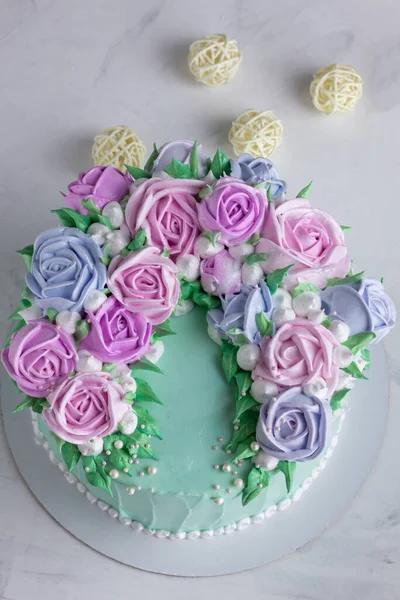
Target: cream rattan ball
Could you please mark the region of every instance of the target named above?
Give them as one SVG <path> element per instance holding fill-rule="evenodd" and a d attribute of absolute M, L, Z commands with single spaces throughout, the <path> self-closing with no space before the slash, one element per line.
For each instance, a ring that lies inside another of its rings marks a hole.
<path fill-rule="evenodd" d="M 233 122 L 229 135 L 229 139 L 234 149 L 235 154 L 238 156 L 244 153 L 248 153 L 255 157 L 263 157 L 267 158 L 272 154 L 276 147 L 281 144 L 283 135 L 283 127 L 281 121 L 278 120 L 272 111 L 259 112 L 250 108 L 244 112 Z"/>
<path fill-rule="evenodd" d="M 132 130 L 126 126 L 119 126 L 103 130 L 105 131 L 95 137 L 92 151 L 92 155 L 95 165 L 113 166 L 125 172 L 124 164 L 128 164 L 132 166 L 141 167 L 146 151 L 145 146 Z"/>
<path fill-rule="evenodd" d="M 363 87 L 362 79 L 355 70 L 351 66 L 332 64 L 320 70 L 314 74 L 310 89 L 310 93 L 315 107 L 319 110 L 327 114 L 331 114 L 349 111 L 353 109 L 362 95 Z"/>
<path fill-rule="evenodd" d="M 242 56 L 235 40 L 228 40 L 226 36 L 222 34 L 205 35 L 205 37 L 192 43 L 189 51 L 188 62 L 190 70 L 194 75 L 196 80 L 210 86 L 215 87 L 226 84 L 237 72 Z"/>

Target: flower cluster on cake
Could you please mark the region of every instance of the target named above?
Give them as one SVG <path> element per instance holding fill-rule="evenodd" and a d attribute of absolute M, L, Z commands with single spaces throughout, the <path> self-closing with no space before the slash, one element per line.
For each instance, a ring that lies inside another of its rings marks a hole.
<path fill-rule="evenodd" d="M 346 395 L 369 366 L 369 344 L 380 341 L 394 324 L 397 313 L 381 282 L 352 271 L 343 228 L 329 214 L 312 206 L 308 199 L 311 183 L 293 199 L 286 199 L 286 186 L 270 160 L 243 155 L 232 161 L 219 150 L 209 159 L 195 142 L 175 141 L 154 149 L 144 169 L 128 166 L 125 174 L 112 167 L 95 166 L 68 186 L 64 207 L 54 210 L 62 225 L 41 233 L 33 244 L 20 250 L 29 271 L 20 304 L 10 318 L 17 320 L 2 355 L 3 364 L 20 391 L 27 396 L 14 410 L 29 408 L 40 414 L 70 472 L 81 462 L 89 485 L 112 492 L 112 480 L 130 474 L 137 458 L 155 459 L 149 437 L 160 436 L 159 425 L 145 405 L 161 402 L 145 378 L 136 377 L 136 370 L 160 371 L 156 364 L 164 350 L 163 337 L 173 333 L 170 317 L 185 315 L 197 305 L 207 309 L 204 325 L 213 341 L 221 347 L 223 374 L 235 390 L 236 412 L 228 450 L 235 465 L 248 464 L 245 478 L 235 480 L 245 506 L 267 489 L 272 476 L 283 477 L 290 492 L 297 463 L 313 460 L 323 452 L 331 436 L 333 414 L 341 410 Z"/>

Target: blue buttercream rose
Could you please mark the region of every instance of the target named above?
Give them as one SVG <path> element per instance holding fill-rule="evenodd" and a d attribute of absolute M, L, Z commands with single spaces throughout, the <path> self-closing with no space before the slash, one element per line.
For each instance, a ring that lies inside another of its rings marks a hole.
<path fill-rule="evenodd" d="M 208 324 L 214 327 L 219 332 L 228 335 L 230 339 L 234 342 L 238 335 L 244 335 L 250 343 L 254 342 L 258 343 L 261 339 L 256 323 L 256 315 L 261 312 L 270 320 L 273 308 L 271 293 L 263 280 L 259 285 L 255 287 L 244 285 L 239 292 L 235 294 L 227 295 L 221 297 L 222 308 L 215 309 L 208 311 L 207 316 Z"/>
<path fill-rule="evenodd" d="M 240 179 L 247 184 L 265 182 L 271 184 L 271 197 L 273 198 L 286 190 L 286 183 L 282 180 L 279 179 L 278 173 L 273 163 L 269 160 L 265 158 L 254 158 L 249 154 L 241 154 L 237 160 L 231 160 L 231 176 L 235 178 Z"/>
<path fill-rule="evenodd" d="M 374 279 L 366 278 L 357 283 L 340 285 L 329 287 L 321 292 L 322 307 L 329 317 L 339 319 L 347 323 L 351 335 L 364 332 L 373 332 L 377 335 L 373 342 L 380 341 L 395 324 L 396 316 L 396 309 L 393 302 L 384 290 L 382 283 Z"/>
<path fill-rule="evenodd" d="M 106 267 L 101 261 L 102 251 L 95 241 L 88 235 L 74 228 L 54 228 L 40 234 L 35 241 L 32 261 L 31 272 L 27 274 L 26 281 L 27 285 L 34 295 L 37 303 L 43 309 L 52 308 L 58 311 L 69 310 L 78 312 L 82 310 L 85 299 L 91 290 L 101 290 L 106 282 Z"/>

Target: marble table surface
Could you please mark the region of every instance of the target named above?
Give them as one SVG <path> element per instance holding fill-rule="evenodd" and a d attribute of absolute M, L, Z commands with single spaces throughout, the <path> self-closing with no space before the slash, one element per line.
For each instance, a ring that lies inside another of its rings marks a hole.
<path fill-rule="evenodd" d="M 394 1 L 337 0 L 329 3 L 318 0 L 258 0 L 202 0 L 146 0 L 0 0 L 0 189 L 1 295 L 0 324 L 2 339 L 8 326 L 5 320 L 21 288 L 25 269 L 14 249 L 28 245 L 38 233 L 56 223 L 48 209 L 60 206 L 60 193 L 79 171 L 91 167 L 91 146 L 94 135 L 106 127 L 121 123 L 130 125 L 147 145 L 175 138 L 199 138 L 210 153 L 218 145 L 229 154 L 228 132 L 232 119 L 246 108 L 273 109 L 284 124 L 284 142 L 273 158 L 293 195 L 313 178 L 313 202 L 332 213 L 340 223 L 354 226 L 346 238 L 357 270 L 367 268 L 371 275 L 384 277 L 390 295 L 400 304 L 399 243 L 400 206 L 397 189 L 400 166 L 400 44 L 399 39 L 400 5 Z M 182 580 L 137 571 L 99 555 L 68 534 L 38 504 L 20 478 L 0 429 L 0 598 L 4 600 L 96 598 L 160 597 L 187 600 L 238 598 L 289 600 L 391 600 L 400 595 L 400 479 L 398 470 L 400 405 L 399 329 L 386 340 L 391 379 L 391 406 L 386 438 L 370 477 L 345 514 L 327 531 L 290 556 L 255 571 L 214 579 Z M 223 32 L 238 40 L 244 56 L 240 72 L 227 87 L 212 90 L 194 82 L 186 67 L 188 43 L 211 32 Z M 335 61 L 356 66 L 365 81 L 365 94 L 355 113 L 329 118 L 315 111 L 306 92 L 314 70 Z"/>

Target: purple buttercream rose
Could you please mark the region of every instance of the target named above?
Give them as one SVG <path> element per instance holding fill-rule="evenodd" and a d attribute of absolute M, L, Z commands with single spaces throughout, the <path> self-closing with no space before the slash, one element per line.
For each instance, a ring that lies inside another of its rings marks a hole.
<path fill-rule="evenodd" d="M 329 287 L 321 292 L 322 307 L 330 318 L 342 320 L 349 326 L 350 335 L 366 332 L 373 332 L 377 335 L 373 342 L 381 341 L 394 325 L 396 320 L 396 309 L 394 303 L 384 290 L 382 283 L 374 279 L 366 278 L 354 284 L 346 284 Z"/>
<path fill-rule="evenodd" d="M 253 157 L 249 154 L 242 154 L 235 160 L 230 160 L 231 168 L 231 176 L 235 178 L 243 181 L 247 184 L 265 182 L 270 185 L 271 195 L 271 199 L 285 191 L 287 185 L 283 180 L 279 180 L 279 176 L 274 164 L 268 159 L 262 157 L 256 158 Z"/>
<path fill-rule="evenodd" d="M 230 253 L 226 250 L 222 250 L 213 257 L 202 260 L 200 264 L 200 269 L 201 285 L 207 293 L 218 296 L 225 294 L 232 294 L 240 291 L 241 277 L 241 265 L 240 261 L 232 257 Z"/>
<path fill-rule="evenodd" d="M 247 285 L 242 285 L 239 293 L 226 295 L 222 297 L 222 308 L 214 309 L 207 312 L 207 322 L 221 333 L 226 334 L 234 343 L 238 335 L 244 335 L 247 339 L 249 343 L 258 343 L 261 339 L 256 323 L 256 315 L 263 312 L 267 319 L 271 319 L 273 307 L 271 294 L 265 282 L 261 281 L 259 285 L 255 287 Z"/>
<path fill-rule="evenodd" d="M 80 349 L 87 350 L 103 362 L 129 363 L 138 360 L 149 350 L 152 327 L 140 313 L 133 313 L 123 306 L 114 296 L 110 296 L 95 313 L 87 311 L 88 316 L 91 324 L 89 334 L 80 342 Z"/>
<path fill-rule="evenodd" d="M 219 241 L 227 246 L 231 246 L 245 242 L 255 233 L 259 233 L 268 209 L 267 199 L 264 191 L 245 184 L 241 181 L 231 177 L 221 177 L 214 186 L 212 192 L 204 198 L 198 206 L 199 222 L 204 231 L 216 231 L 220 233 Z"/>
<path fill-rule="evenodd" d="M 314 459 L 322 452 L 331 433 L 332 412 L 328 401 L 305 395 L 300 387 L 291 387 L 276 398 L 262 405 L 256 431 L 256 439 L 263 451 L 270 455 L 284 461 L 296 461 L 301 462 Z"/>
<path fill-rule="evenodd" d="M 175 140 L 166 143 L 159 148 L 157 157 L 152 166 L 151 172 L 160 171 L 164 170 L 171 162 L 174 159 L 185 164 L 189 164 L 190 156 L 191 151 L 194 145 L 192 141 L 182 140 Z M 208 170 L 208 158 L 202 151 L 202 146 L 198 145 L 197 149 L 198 159 L 198 177 L 203 178 L 206 174 Z"/>
<path fill-rule="evenodd" d="M 109 166 L 96 166 L 86 172 L 79 173 L 78 180 L 68 185 L 68 193 L 65 197 L 65 202 L 68 207 L 81 213 L 87 215 L 88 211 L 82 207 L 82 200 L 90 198 L 101 212 L 109 202 L 120 202 L 129 192 L 129 185 L 133 182 L 129 173 L 124 174 L 116 168 Z"/>

